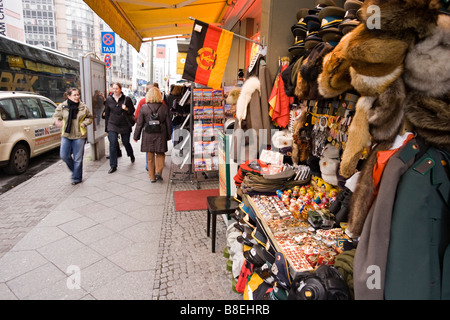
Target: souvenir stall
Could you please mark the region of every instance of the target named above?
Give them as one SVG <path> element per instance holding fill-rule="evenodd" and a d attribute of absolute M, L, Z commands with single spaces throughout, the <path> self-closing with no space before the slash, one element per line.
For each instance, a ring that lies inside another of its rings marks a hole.
<path fill-rule="evenodd" d="M 236 101 L 236 120 L 232 151 L 239 166 L 234 180 L 239 208 L 232 216 L 235 220 L 227 229 L 227 245 L 235 291 L 243 294 L 243 299 L 299 300 L 340 299 L 450 299 L 450 218 L 449 214 L 450 104 L 450 18 L 447 1 L 413 1 L 347 0 L 341 8 L 331 0 L 318 0 L 314 8 L 299 8 L 296 14 L 297 23 L 291 27 L 293 43 L 279 60 L 278 71 L 274 79 L 267 75 L 264 56 L 260 55 L 247 74 Z M 273 132 L 265 136 L 260 128 Z"/>

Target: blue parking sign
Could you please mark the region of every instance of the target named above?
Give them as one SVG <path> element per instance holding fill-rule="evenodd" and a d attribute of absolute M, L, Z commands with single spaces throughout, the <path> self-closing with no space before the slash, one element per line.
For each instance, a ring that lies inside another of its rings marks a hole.
<path fill-rule="evenodd" d="M 102 50 L 102 54 L 106 54 L 115 53 L 115 33 L 113 32 L 101 32 Z"/>

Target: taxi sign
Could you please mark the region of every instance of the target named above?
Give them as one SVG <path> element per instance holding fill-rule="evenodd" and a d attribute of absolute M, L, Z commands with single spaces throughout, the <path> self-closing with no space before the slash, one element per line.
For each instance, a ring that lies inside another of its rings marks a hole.
<path fill-rule="evenodd" d="M 116 53 L 115 52 L 115 33 L 113 32 L 101 32 L 102 46 L 101 44 L 102 50 L 102 54 Z"/>

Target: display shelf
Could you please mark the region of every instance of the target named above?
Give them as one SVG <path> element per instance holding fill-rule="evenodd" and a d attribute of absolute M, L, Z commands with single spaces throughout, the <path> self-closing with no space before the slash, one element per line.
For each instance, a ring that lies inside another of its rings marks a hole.
<path fill-rule="evenodd" d="M 215 171 L 219 170 L 218 147 L 217 137 L 219 132 L 223 132 L 225 119 L 224 106 L 224 97 L 222 89 L 216 90 L 206 88 L 200 89 L 193 89 L 193 147 L 194 171 L 199 172 Z"/>
<path fill-rule="evenodd" d="M 277 196 L 262 196 L 272 203 L 277 203 L 278 212 L 275 213 L 279 217 L 274 219 L 269 215 L 274 214 L 274 208 L 267 207 L 263 208 L 260 200 L 257 204 L 255 196 L 244 195 L 250 205 L 252 211 L 255 215 L 258 223 L 263 230 L 270 244 L 266 246 L 266 251 L 272 246 L 276 252 L 282 252 L 288 261 L 290 273 L 292 277 L 301 272 L 308 271 L 312 271 L 317 267 L 321 265 L 334 264 L 334 259 L 340 251 L 339 244 L 342 240 L 347 238 L 342 228 L 319 229 L 313 228 L 311 224 L 306 220 L 302 218 L 296 218 L 283 204 Z"/>

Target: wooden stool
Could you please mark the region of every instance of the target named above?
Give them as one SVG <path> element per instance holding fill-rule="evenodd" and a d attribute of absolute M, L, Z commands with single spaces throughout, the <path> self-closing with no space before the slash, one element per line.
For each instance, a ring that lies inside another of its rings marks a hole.
<path fill-rule="evenodd" d="M 208 238 L 210 235 L 211 219 L 212 215 L 212 236 L 211 234 L 212 242 L 212 251 L 214 254 L 215 250 L 216 232 L 216 227 L 217 215 L 224 214 L 229 214 L 234 213 L 237 208 L 238 208 L 239 204 L 233 197 L 221 196 L 207 196 L 207 203 L 208 207 L 207 212 L 207 234 Z"/>

